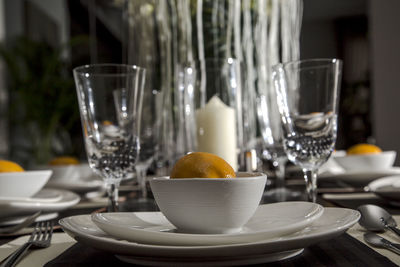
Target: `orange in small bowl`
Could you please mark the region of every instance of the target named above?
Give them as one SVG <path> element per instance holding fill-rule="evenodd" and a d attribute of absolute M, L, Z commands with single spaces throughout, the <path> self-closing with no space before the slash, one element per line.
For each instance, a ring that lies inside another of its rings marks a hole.
<path fill-rule="evenodd" d="M 375 145 L 362 143 L 363 144 L 357 144 L 352 146 L 346 151 L 347 155 L 352 155 L 369 154 L 377 154 L 382 152 L 381 148 Z"/>
<path fill-rule="evenodd" d="M 20 165 L 14 162 L 6 160 L 0 160 L 0 173 L 7 172 L 23 172 L 24 170 Z"/>
<path fill-rule="evenodd" d="M 170 174 L 170 178 L 232 178 L 236 177 L 235 171 L 225 160 L 218 156 L 214 154 L 203 152 L 193 152 L 182 157 L 176 162 Z"/>

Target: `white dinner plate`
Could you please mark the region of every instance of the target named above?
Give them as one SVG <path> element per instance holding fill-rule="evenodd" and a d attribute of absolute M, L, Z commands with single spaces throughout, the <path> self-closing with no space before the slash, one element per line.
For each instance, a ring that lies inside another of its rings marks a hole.
<path fill-rule="evenodd" d="M 322 181 L 324 180 L 335 181 L 339 180 L 353 185 L 366 185 L 371 182 L 379 178 L 392 175 L 400 174 L 400 167 L 392 167 L 392 168 L 385 170 L 368 171 L 362 172 L 356 171 L 350 172 L 332 173 L 328 171 L 319 174 L 318 178 Z"/>
<path fill-rule="evenodd" d="M 177 230 L 165 217 L 161 212 L 141 212 L 107 213 L 96 213 L 92 215 L 92 221 L 101 229 L 105 232 L 117 238 L 140 243 L 163 245 L 214 245 L 253 242 L 284 235 L 292 233 L 302 229 L 317 219 L 322 215 L 324 208 L 318 204 L 307 202 L 282 202 L 278 203 L 260 205 L 251 219 L 243 227 L 241 232 L 229 234 L 202 234 L 180 233 Z"/>
<path fill-rule="evenodd" d="M 380 197 L 386 200 L 395 205 L 400 205 L 400 175 L 395 175 L 397 176 L 390 176 L 378 179 L 368 184 L 367 188 L 365 188 L 369 191 L 374 193 Z"/>
<path fill-rule="evenodd" d="M 29 198 L 11 197 L 0 197 L 0 203 L 21 202 L 54 202 L 58 201 L 62 199 L 62 194 L 58 191 L 46 189 L 43 189 L 33 196 Z"/>
<path fill-rule="evenodd" d="M 104 188 L 104 183 L 100 178 L 96 177 L 90 177 L 92 178 L 81 179 L 83 180 L 76 179 L 69 181 L 65 179 L 59 180 L 55 179 L 55 180 L 50 179 L 50 180 L 46 185 L 47 188 L 50 188 L 67 190 L 80 194 L 84 194 L 89 192 L 98 191 Z"/>
<path fill-rule="evenodd" d="M 53 202 L 45 201 L 33 201 L 29 200 L 27 201 L 23 200 L 15 201 L 0 201 L 0 219 L 5 218 L 15 217 L 19 217 L 27 215 L 31 215 L 37 211 L 41 211 L 44 213 L 58 212 L 65 209 L 75 205 L 79 202 L 80 198 L 77 194 L 66 190 L 50 189 L 45 190 L 51 191 L 55 194 L 61 195 L 61 198 L 58 200 Z"/>
<path fill-rule="evenodd" d="M 202 258 L 225 259 L 229 260 L 232 255 L 236 257 L 248 257 L 252 255 L 263 255 L 280 252 L 298 250 L 317 243 L 326 240 L 336 237 L 343 233 L 360 219 L 360 213 L 355 210 L 340 208 L 325 208 L 323 215 L 310 225 L 298 232 L 288 235 L 264 240 L 257 242 L 223 245 L 201 246 L 190 246 L 156 245 L 144 244 L 137 242 L 131 242 L 114 238 L 103 231 L 92 222 L 90 215 L 80 215 L 63 218 L 59 222 L 65 232 L 78 241 L 86 245 L 118 255 L 126 255 L 137 257 L 157 258 L 161 257 L 173 260 L 180 259 L 178 260 L 192 259 L 201 260 Z"/>
<path fill-rule="evenodd" d="M 9 218 L 0 220 L 0 227 L 3 226 L 7 226 L 19 224 L 23 222 L 28 216 L 22 216 L 20 217 L 14 217 L 10 219 Z M 50 220 L 57 218 L 59 214 L 56 211 L 55 213 L 51 213 L 43 214 L 36 218 L 35 221 L 35 222 L 39 222 L 43 221 Z"/>

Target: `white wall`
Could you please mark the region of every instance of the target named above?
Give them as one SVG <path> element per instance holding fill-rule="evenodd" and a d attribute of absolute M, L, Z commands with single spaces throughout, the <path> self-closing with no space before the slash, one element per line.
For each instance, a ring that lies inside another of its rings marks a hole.
<path fill-rule="evenodd" d="M 40 8 L 50 17 L 58 24 L 60 30 L 61 44 L 65 44 L 68 41 L 69 37 L 69 20 L 67 12 L 67 6 L 66 1 L 62 0 L 28 0 L 33 3 Z"/>
<path fill-rule="evenodd" d="M 387 0 L 383 1 L 369 0 L 369 23 L 371 47 L 372 55 L 371 55 L 373 99 L 373 129 L 378 145 L 385 149 L 395 150 L 399 153 L 396 163 L 400 164 L 400 13 L 400 1 L 396 0 Z"/>

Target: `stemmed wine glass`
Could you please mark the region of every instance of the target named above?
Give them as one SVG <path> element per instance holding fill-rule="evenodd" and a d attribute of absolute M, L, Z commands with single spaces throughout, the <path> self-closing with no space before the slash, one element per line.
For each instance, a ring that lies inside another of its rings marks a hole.
<path fill-rule="evenodd" d="M 334 149 L 337 133 L 337 110 L 341 77 L 342 62 L 337 59 L 311 59 L 290 62 L 274 66 L 272 75 L 274 86 L 276 90 L 278 107 L 281 117 L 283 133 L 284 148 L 289 160 L 302 168 L 306 184 L 306 188 L 308 201 L 316 202 L 317 192 L 317 176 L 318 168 L 329 159 Z"/>
<path fill-rule="evenodd" d="M 108 211 L 118 211 L 118 188 L 122 179 L 132 177 L 134 173 L 140 146 L 139 141 L 139 123 L 141 116 L 142 96 L 145 77 L 145 69 L 136 66 L 119 64 L 97 64 L 78 67 L 73 70 L 79 105 L 85 145 L 89 164 L 93 171 L 102 177 L 105 182 L 109 199 Z"/>
<path fill-rule="evenodd" d="M 152 199 L 148 198 L 147 192 L 146 181 L 147 173 L 149 168 L 158 155 L 159 151 L 159 146 L 161 138 L 161 129 L 163 106 L 163 93 L 147 86 L 146 85 L 143 94 L 143 101 L 142 116 L 140 122 L 140 130 L 139 134 L 140 150 L 138 160 L 135 167 L 137 180 L 140 190 L 138 198 L 133 201 L 137 202 L 135 208 L 136 210 L 143 209 L 147 210 L 154 207 L 155 203 Z"/>
<path fill-rule="evenodd" d="M 276 187 L 265 192 L 264 196 L 279 202 L 284 201 L 298 197 L 299 193 L 290 190 L 285 187 L 285 166 L 288 160 L 287 156 L 284 150 L 283 143 L 283 136 L 280 116 L 277 105 L 275 89 L 269 87 L 267 91 L 258 93 L 256 101 L 257 107 L 257 114 L 263 145 L 267 152 L 268 160 L 272 163 L 276 178 Z"/>

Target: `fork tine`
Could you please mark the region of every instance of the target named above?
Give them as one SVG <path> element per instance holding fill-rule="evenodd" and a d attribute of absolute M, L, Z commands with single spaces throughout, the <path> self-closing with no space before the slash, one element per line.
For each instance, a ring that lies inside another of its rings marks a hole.
<path fill-rule="evenodd" d="M 48 239 L 48 236 L 50 233 L 51 228 L 50 223 L 52 222 L 48 221 L 47 221 L 45 229 L 45 232 L 42 239 L 44 241 Z"/>
<path fill-rule="evenodd" d="M 42 235 L 40 239 L 40 241 L 44 241 L 46 239 L 47 231 L 47 224 L 50 222 L 43 222 L 42 225 Z"/>
<path fill-rule="evenodd" d="M 31 235 L 28 241 L 29 242 L 34 241 L 32 240 L 36 237 L 39 230 L 40 223 L 38 221 L 35 225 L 34 230 Z"/>
<path fill-rule="evenodd" d="M 50 229 L 49 239 L 51 239 L 53 233 L 54 227 L 54 221 L 51 221 L 50 226 L 51 231 Z"/>
<path fill-rule="evenodd" d="M 49 224 L 50 231 L 47 237 L 47 240 L 50 244 L 52 236 L 54 227 L 53 228 L 54 224 L 54 221 L 50 221 Z"/>
<path fill-rule="evenodd" d="M 35 237 L 34 242 L 39 241 L 40 241 L 41 238 L 43 233 L 43 222 L 40 222 L 38 226 L 38 231 Z"/>

